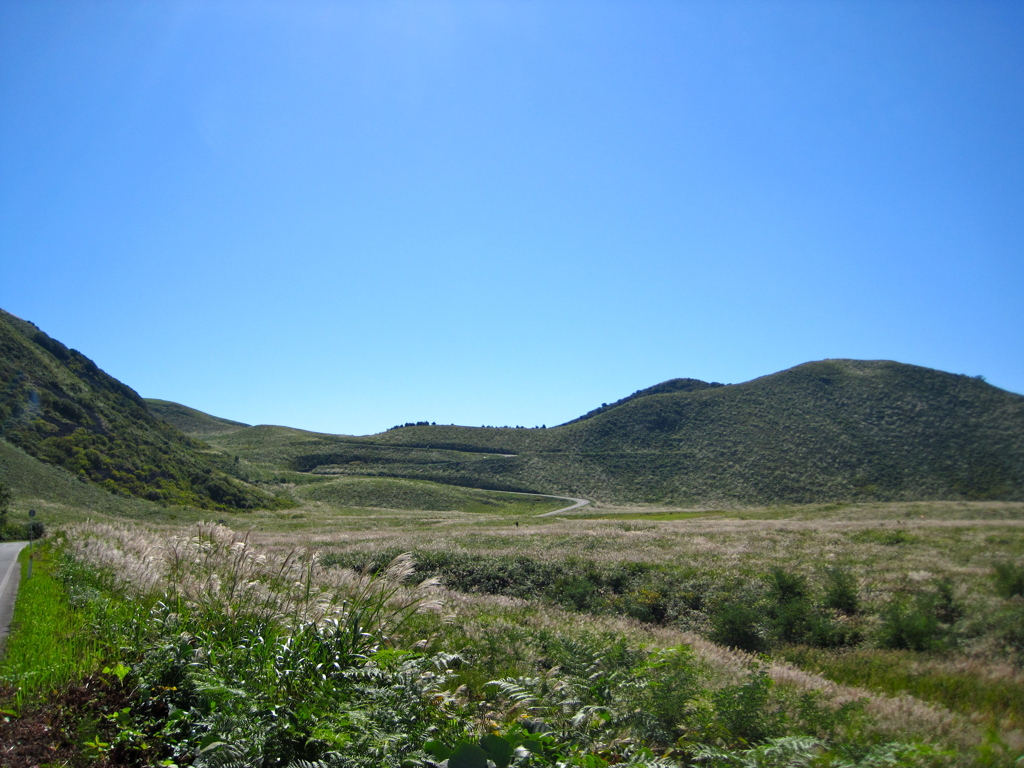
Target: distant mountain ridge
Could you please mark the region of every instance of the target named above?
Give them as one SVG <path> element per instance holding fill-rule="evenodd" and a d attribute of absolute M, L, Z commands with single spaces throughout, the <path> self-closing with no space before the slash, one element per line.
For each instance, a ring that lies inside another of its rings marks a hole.
<path fill-rule="evenodd" d="M 931 499 L 1024 499 L 1024 396 L 1000 390 L 979 379 L 892 361 L 834 360 L 816 361 L 740 384 L 709 386 L 658 385 L 584 418 L 545 430 L 413 425 L 362 438 L 288 432 L 272 427 L 253 427 L 211 440 L 256 462 L 308 471 L 418 478 L 482 488 L 543 492 L 613 501 L 657 502 L 687 505 Z"/>
<path fill-rule="evenodd" d="M 1024 396 L 996 388 L 979 379 L 896 362 L 834 359 L 808 363 L 737 385 L 674 378 L 596 409 L 566 424 L 546 429 L 441 426 L 421 424 L 361 437 L 321 434 L 284 427 L 248 426 L 166 401 L 143 401 L 135 391 L 101 371 L 91 360 L 46 335 L 35 326 L 0 310 L 0 437 L 31 455 L 114 491 L 166 503 L 237 509 L 290 503 L 242 480 L 286 484 L 289 471 L 420 479 L 482 489 L 527 491 L 618 502 L 651 502 L 681 505 L 736 505 L 841 501 L 963 499 L 1024 500 Z"/>
<path fill-rule="evenodd" d="M 114 493 L 131 495 L 162 503 L 185 504 L 206 508 L 243 509 L 281 505 L 273 495 L 231 477 L 231 465 L 210 454 L 207 446 L 188 437 L 168 423 L 153 416 L 134 390 L 100 370 L 91 359 L 55 340 L 30 323 L 0 309 L 0 437 L 37 459 L 63 468 Z"/>

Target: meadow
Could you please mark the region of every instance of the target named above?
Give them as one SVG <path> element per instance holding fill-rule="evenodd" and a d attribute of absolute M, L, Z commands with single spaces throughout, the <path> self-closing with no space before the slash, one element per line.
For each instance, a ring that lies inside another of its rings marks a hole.
<path fill-rule="evenodd" d="M 64 488 L 63 503 L 19 493 L 10 517 L 18 523 L 29 507 L 43 510 L 51 532 L 0 669 L 10 719 L 4 728 L 58 717 L 66 765 L 448 765 L 659 765 L 1019 765 L 1024 743 L 1024 504 L 1017 502 L 925 502 L 803 505 L 717 509 L 600 503 L 563 515 L 536 517 L 564 502 L 400 479 L 324 475 L 291 478 L 269 490 L 290 496 L 294 508 L 218 514 L 218 524 L 196 522 L 210 513 L 124 499 L 115 509 L 90 506 L 92 486 Z M 29 613 L 47 612 L 74 632 L 44 639 L 30 630 Z M 57 473 L 37 489 L 63 488 Z"/>

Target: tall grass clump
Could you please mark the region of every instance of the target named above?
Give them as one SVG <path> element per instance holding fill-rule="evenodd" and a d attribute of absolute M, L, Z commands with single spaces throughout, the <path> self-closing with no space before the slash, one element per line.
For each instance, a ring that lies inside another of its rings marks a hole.
<path fill-rule="evenodd" d="M 394 639 L 418 612 L 438 607 L 433 580 L 411 586 L 412 561 L 400 555 L 378 574 L 321 568 L 314 553 L 297 551 L 279 553 L 256 550 L 245 537 L 218 525 L 200 524 L 186 534 L 162 539 L 131 528 L 104 525 L 72 526 L 67 544 L 77 560 L 96 569 L 94 604 L 115 597 L 147 608 L 143 621 L 125 622 L 110 612 L 108 632 L 118 638 L 106 647 L 108 670 L 120 669 L 119 684 L 133 687 L 137 704 L 118 714 L 116 731 L 106 745 L 138 760 L 161 758 L 194 765 L 282 765 L 330 758 L 340 765 L 396 765 L 419 749 L 433 731 L 445 731 L 447 719 L 433 693 L 448 678 L 451 659 L 404 649 Z"/>

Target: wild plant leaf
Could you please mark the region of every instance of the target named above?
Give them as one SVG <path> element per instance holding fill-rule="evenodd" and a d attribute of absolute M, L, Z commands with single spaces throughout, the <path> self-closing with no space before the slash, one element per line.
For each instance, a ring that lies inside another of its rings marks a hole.
<path fill-rule="evenodd" d="M 462 742 L 455 747 L 448 759 L 448 768 L 488 768 L 488 757 L 486 752 L 480 747 L 474 744 Z"/>
<path fill-rule="evenodd" d="M 424 751 L 433 757 L 438 761 L 442 761 L 446 759 L 452 754 L 452 750 L 446 747 L 441 741 L 436 740 L 432 740 L 425 743 L 423 747 Z"/>
<path fill-rule="evenodd" d="M 506 768 L 511 762 L 514 755 L 514 747 L 507 739 L 495 734 L 487 734 L 480 739 L 479 744 L 482 749 L 486 752 L 488 758 L 494 762 L 498 768 Z"/>

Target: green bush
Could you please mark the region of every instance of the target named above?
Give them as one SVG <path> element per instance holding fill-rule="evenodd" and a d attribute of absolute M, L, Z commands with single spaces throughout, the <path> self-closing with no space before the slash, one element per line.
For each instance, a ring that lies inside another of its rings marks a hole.
<path fill-rule="evenodd" d="M 930 651 L 937 650 L 944 645 L 943 631 L 935 612 L 933 601 L 925 596 L 918 596 L 913 602 L 902 598 L 895 598 L 880 612 L 881 623 L 877 632 L 876 641 L 880 647 L 899 650 Z"/>
<path fill-rule="evenodd" d="M 765 633 L 761 625 L 761 613 L 746 600 L 729 600 L 717 606 L 711 617 L 712 629 L 709 636 L 713 641 L 726 646 L 754 653 L 767 651 L 769 647 Z"/>
<path fill-rule="evenodd" d="M 936 582 L 935 587 L 935 592 L 931 599 L 933 609 L 938 620 L 943 623 L 949 625 L 953 624 L 964 615 L 964 608 L 956 598 L 952 580 L 947 577 Z"/>
<path fill-rule="evenodd" d="M 806 577 L 792 573 L 780 567 L 776 567 L 771 570 L 766 578 L 769 588 L 767 598 L 775 604 L 786 604 L 807 601 L 809 597 L 809 589 Z"/>
<path fill-rule="evenodd" d="M 17 533 L 11 530 L 8 520 L 9 506 L 13 498 L 13 495 L 8 485 L 0 480 L 0 541 L 3 541 L 17 538 Z"/>
<path fill-rule="evenodd" d="M 771 706 L 770 695 L 773 683 L 764 669 L 755 669 L 743 683 L 721 689 L 712 696 L 716 719 L 727 741 L 739 745 L 756 744 L 784 734 L 787 717 L 781 707 Z"/>
<path fill-rule="evenodd" d="M 1024 604 L 1015 603 L 996 615 L 994 622 L 997 627 L 997 635 L 1003 643 L 1008 654 L 1018 666 L 1024 666 Z"/>
<path fill-rule="evenodd" d="M 837 567 L 827 569 L 825 576 L 825 590 L 823 603 L 826 607 L 848 615 L 856 615 L 860 609 L 857 579 L 849 570 Z"/>
<path fill-rule="evenodd" d="M 1009 561 L 1005 561 L 994 564 L 994 577 L 996 593 L 1000 596 L 1006 598 L 1017 596 L 1024 596 L 1024 564 L 1019 564 Z"/>

